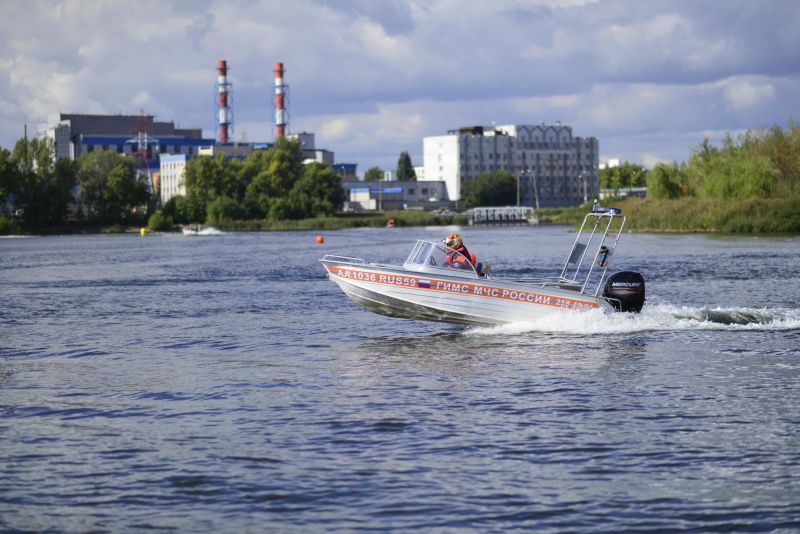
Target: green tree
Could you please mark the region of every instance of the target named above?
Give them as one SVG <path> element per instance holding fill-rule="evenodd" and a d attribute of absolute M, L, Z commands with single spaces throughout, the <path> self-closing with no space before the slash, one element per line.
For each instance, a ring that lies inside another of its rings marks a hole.
<path fill-rule="evenodd" d="M 397 172 L 397 177 L 398 181 L 416 181 L 417 177 L 411 161 L 411 159 L 407 151 L 402 151 L 398 159 Z"/>
<path fill-rule="evenodd" d="M 723 139 L 721 150 L 710 146 L 708 139 L 693 148 L 686 172 L 690 183 L 700 197 L 726 199 L 767 198 L 775 195 L 781 179 L 781 171 L 773 165 L 768 157 L 746 147 L 747 133 L 737 140 L 728 135 Z"/>
<path fill-rule="evenodd" d="M 303 174 L 303 153 L 299 141 L 291 140 L 280 137 L 272 147 L 261 155 L 255 154 L 257 163 L 256 168 L 248 172 L 255 174 L 246 188 L 246 197 L 249 206 L 255 206 L 268 217 L 272 219 L 283 216 L 287 211 L 291 213 L 291 209 L 282 202 L 280 207 L 273 209 L 273 204 L 278 200 L 285 200 L 290 190 Z"/>
<path fill-rule="evenodd" d="M 184 177 L 187 197 L 194 197 L 206 204 L 216 198 L 222 196 L 230 196 L 231 190 L 235 190 L 235 174 L 231 172 L 229 161 L 224 154 L 219 154 L 215 157 L 209 156 L 202 156 L 187 163 Z"/>
<path fill-rule="evenodd" d="M 11 151 L 4 148 L 0 148 L 0 205 L 8 200 L 16 188 L 17 176 L 16 166 L 13 160 Z"/>
<path fill-rule="evenodd" d="M 180 224 L 185 224 L 202 223 L 206 222 L 207 208 L 205 203 L 197 197 L 186 197 L 178 195 L 170 198 L 165 204 L 162 210 L 165 216 L 170 216 L 175 223 Z"/>
<path fill-rule="evenodd" d="M 497 171 L 493 173 L 479 175 L 473 180 L 466 183 L 466 194 L 464 197 L 464 203 L 468 206 L 503 206 L 516 204 L 517 184 L 517 178 L 509 173 L 502 171 Z"/>
<path fill-rule="evenodd" d="M 244 211 L 240 203 L 229 197 L 225 196 L 219 196 L 208 204 L 207 215 L 208 222 L 218 222 L 239 220 L 244 217 Z"/>
<path fill-rule="evenodd" d="M 290 193 L 289 197 L 293 218 L 304 218 L 333 215 L 340 209 L 343 202 L 343 189 L 341 185 L 341 178 L 335 174 L 332 168 L 328 163 L 313 162 L 306 165 L 302 177 L 295 185 Z"/>
<path fill-rule="evenodd" d="M 624 189 L 646 186 L 648 170 L 640 165 L 626 161 L 620 165 L 613 167 L 606 167 L 600 170 L 600 187 L 604 189 L 611 189 L 617 192 Z"/>
<path fill-rule="evenodd" d="M 50 227 L 62 224 L 66 219 L 70 205 L 74 203 L 72 191 L 76 184 L 77 169 L 75 164 L 67 159 L 54 163 L 55 146 L 52 138 L 32 139 L 23 138 L 17 142 L 11 158 L 11 168 L 9 172 L 14 176 L 10 181 L 15 198 L 14 203 L 17 208 L 21 209 L 24 225 L 28 227 Z"/>
<path fill-rule="evenodd" d="M 381 168 L 377 166 L 373 166 L 366 171 L 364 177 L 364 181 L 367 182 L 380 181 L 384 179 L 384 172 Z"/>
<path fill-rule="evenodd" d="M 157 211 L 150 216 L 148 220 L 147 227 L 152 231 L 171 231 L 173 228 L 173 220 L 170 215 L 166 215 L 161 211 Z"/>
<path fill-rule="evenodd" d="M 647 180 L 647 194 L 648 198 L 664 199 L 674 199 L 690 195 L 691 191 L 689 187 L 687 178 L 681 167 L 677 163 L 669 164 L 660 163 L 654 169 L 648 173 Z"/>
<path fill-rule="evenodd" d="M 780 126 L 776 125 L 767 130 L 748 131 L 741 139 L 741 145 L 747 154 L 753 157 L 762 157 L 767 159 L 770 163 L 780 174 L 776 188 L 776 195 L 783 196 L 791 195 L 800 192 L 800 123 L 794 118 L 790 118 L 789 127 L 785 132 Z"/>
<path fill-rule="evenodd" d="M 103 223 L 122 223 L 127 222 L 129 214 L 136 208 L 147 205 L 151 198 L 147 176 L 138 176 L 135 159 L 105 150 L 99 150 L 82 155 L 77 159 L 79 184 L 81 189 L 81 202 L 92 211 L 91 218 Z"/>

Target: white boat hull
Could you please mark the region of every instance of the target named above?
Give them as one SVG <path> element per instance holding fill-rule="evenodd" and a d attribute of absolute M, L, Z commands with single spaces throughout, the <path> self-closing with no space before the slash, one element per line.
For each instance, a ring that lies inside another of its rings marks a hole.
<path fill-rule="evenodd" d="M 545 288 L 519 283 L 489 279 L 470 279 L 458 277 L 421 275 L 389 267 L 351 265 L 334 262 L 322 261 L 330 277 L 352 300 L 369 310 L 387 316 L 411 319 L 467 324 L 499 324 L 520 321 L 531 321 L 559 310 L 598 309 L 613 311 L 613 307 L 605 299 L 568 290 Z"/>
<path fill-rule="evenodd" d="M 393 317 L 467 324 L 499 324 L 520 321 L 532 321 L 565 310 L 590 310 L 639 312 L 644 304 L 645 286 L 643 277 L 639 273 L 624 271 L 605 277 L 625 221 L 617 208 L 595 208 L 586 217 L 560 274 L 556 277 L 536 279 L 496 279 L 473 258 L 469 258 L 443 244 L 419 239 L 402 266 L 370 263 L 358 258 L 326 254 L 321 260 L 330 278 L 354 301 L 370 311 Z"/>

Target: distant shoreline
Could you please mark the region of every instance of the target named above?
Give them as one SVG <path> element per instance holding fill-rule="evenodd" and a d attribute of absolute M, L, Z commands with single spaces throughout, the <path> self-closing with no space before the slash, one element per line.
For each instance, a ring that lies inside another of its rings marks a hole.
<path fill-rule="evenodd" d="M 627 219 L 625 231 L 641 233 L 695 233 L 800 235 L 800 194 L 788 198 L 776 199 L 751 199 L 731 201 L 690 198 L 674 200 L 659 200 L 636 198 L 602 203 L 620 208 Z M 397 227 L 452 226 L 468 226 L 469 220 L 466 215 L 443 215 L 430 212 L 401 210 L 377 213 L 342 214 L 332 217 L 284 221 L 259 220 L 249 221 L 215 221 L 202 224 L 200 228 L 213 227 L 223 232 L 317 231 L 353 228 L 385 228 L 388 221 L 393 218 Z M 28 232 L 14 232 L 10 226 L 2 236 L 96 235 L 113 234 L 140 234 L 142 226 L 102 225 L 83 223 L 68 223 L 59 227 L 34 229 Z M 574 226 L 580 223 L 590 206 L 586 204 L 578 207 L 560 208 L 540 208 L 536 213 L 540 225 L 563 225 Z M 181 233 L 181 225 L 176 225 L 172 232 L 146 232 L 153 233 Z"/>

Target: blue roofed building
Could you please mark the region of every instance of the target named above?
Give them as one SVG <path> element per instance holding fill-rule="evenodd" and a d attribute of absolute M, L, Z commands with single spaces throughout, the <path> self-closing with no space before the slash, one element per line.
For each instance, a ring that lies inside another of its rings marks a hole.
<path fill-rule="evenodd" d="M 412 209 L 423 209 L 450 208 L 455 204 L 448 199 L 445 181 L 342 181 L 345 199 L 343 211 L 378 211 Z"/>
<path fill-rule="evenodd" d="M 154 190 L 160 174 L 160 156 L 184 156 L 188 159 L 196 157 L 202 148 L 213 146 L 216 141 L 212 138 L 203 138 L 201 129 L 197 128 L 185 129 L 176 127 L 174 122 L 159 122 L 151 115 L 93 115 L 60 113 L 49 117 L 46 124 L 39 127 L 45 137 L 51 137 L 55 143 L 56 159 L 75 159 L 82 155 L 98 150 L 112 151 L 121 155 L 138 157 L 139 163 L 139 173 L 146 173 L 149 177 Z"/>

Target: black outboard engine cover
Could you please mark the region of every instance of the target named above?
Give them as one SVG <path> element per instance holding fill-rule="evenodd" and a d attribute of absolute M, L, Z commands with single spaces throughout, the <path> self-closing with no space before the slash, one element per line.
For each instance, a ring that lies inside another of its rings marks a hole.
<path fill-rule="evenodd" d="M 639 272 L 623 271 L 611 275 L 606 282 L 603 295 L 608 298 L 617 300 L 609 300 L 617 311 L 637 313 L 641 311 L 645 301 L 645 282 L 643 277 Z"/>

